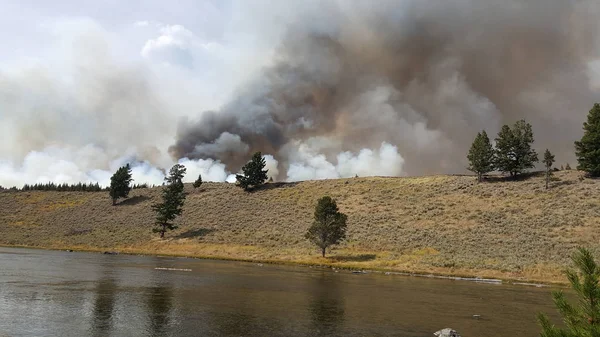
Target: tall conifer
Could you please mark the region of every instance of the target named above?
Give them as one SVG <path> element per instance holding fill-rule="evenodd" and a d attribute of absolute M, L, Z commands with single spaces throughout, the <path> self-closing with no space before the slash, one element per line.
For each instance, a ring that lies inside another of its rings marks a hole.
<path fill-rule="evenodd" d="M 578 162 L 577 169 L 587 172 L 591 176 L 596 177 L 600 176 L 600 103 L 595 103 L 591 110 L 588 112 L 587 121 L 583 123 L 584 134 L 580 141 L 575 141 L 576 154 Z"/>
<path fill-rule="evenodd" d="M 469 163 L 469 170 L 477 174 L 478 181 L 481 182 L 484 174 L 488 173 L 494 170 L 495 153 L 486 131 L 483 131 L 478 133 L 471 147 L 467 156 Z"/>

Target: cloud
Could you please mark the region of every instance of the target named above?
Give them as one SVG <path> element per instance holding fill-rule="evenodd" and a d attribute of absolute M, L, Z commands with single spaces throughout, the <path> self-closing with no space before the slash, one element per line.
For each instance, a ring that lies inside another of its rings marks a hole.
<path fill-rule="evenodd" d="M 176 24 L 172 25 L 159 23 L 155 23 L 153 26 L 158 28 L 158 36 L 147 40 L 141 50 L 140 55 L 145 58 L 163 64 L 183 67 L 189 69 L 193 69 L 197 63 L 204 65 L 209 61 L 213 62 L 215 57 L 221 57 L 226 52 L 221 44 L 215 41 L 203 39 L 195 34 L 184 26 Z M 144 21 L 146 27 L 151 24 Z"/>
<path fill-rule="evenodd" d="M 195 37 L 193 33 L 181 25 L 167 25 L 160 28 L 160 35 L 153 39 L 147 41 L 141 51 L 141 55 L 146 58 L 177 65 L 193 68 L 194 64 L 193 47 Z"/>

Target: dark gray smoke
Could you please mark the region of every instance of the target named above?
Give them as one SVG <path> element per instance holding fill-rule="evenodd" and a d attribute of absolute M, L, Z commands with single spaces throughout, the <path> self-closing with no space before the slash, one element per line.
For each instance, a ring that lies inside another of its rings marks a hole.
<path fill-rule="evenodd" d="M 297 19 L 290 23 L 277 51 L 274 62 L 259 77 L 242 88 L 235 99 L 217 111 L 204 112 L 194 121 L 180 121 L 176 143 L 169 149 L 173 157 L 220 159 L 235 173 L 254 150 L 272 154 L 280 163 L 281 179 L 291 166 L 315 167 L 315 156 L 338 165 L 340 152 L 379 148 L 384 143 L 394 145 L 404 160 L 403 174 L 422 174 L 464 172 L 465 154 L 475 134 L 483 128 L 494 135 L 502 124 L 524 118 L 533 124 L 538 150 L 548 148 L 557 153 L 559 162 L 574 161 L 572 144 L 581 134 L 581 125 L 593 102 L 600 100 L 599 90 L 591 85 L 589 63 L 600 58 L 599 27 L 600 3 L 596 1 L 540 0 L 516 1 L 469 0 L 423 1 L 387 1 L 365 2 L 346 1 L 322 3 L 311 2 L 298 9 Z"/>

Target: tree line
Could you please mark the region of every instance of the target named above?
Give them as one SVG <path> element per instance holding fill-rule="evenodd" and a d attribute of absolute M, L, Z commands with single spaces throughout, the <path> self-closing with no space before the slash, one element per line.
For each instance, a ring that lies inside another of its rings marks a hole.
<path fill-rule="evenodd" d="M 59 184 L 61 183 L 46 182 L 48 183 L 25 184 L 20 188 L 12 187 L 7 190 L 26 192 L 24 191 L 47 191 L 70 192 L 95 192 L 108 191 L 110 187 L 102 187 L 97 183 L 77 183 L 69 184 L 65 183 Z M 133 189 L 141 189 L 150 187 L 148 184 L 144 183 L 142 184 L 134 184 L 130 187 Z M 0 186 L 0 190 L 6 190 L 6 188 Z"/>
<path fill-rule="evenodd" d="M 87 183 L 67 184 L 65 183 L 61 184 L 57 184 L 49 182 L 44 184 L 38 184 L 30 185 L 26 184 L 19 190 L 24 191 L 73 191 L 92 192 L 96 192 L 104 190 L 98 183 L 93 183 L 85 184 Z"/>
<path fill-rule="evenodd" d="M 493 145 L 485 130 L 477 134 L 469 150 L 467 157 L 469 163 L 468 169 L 476 174 L 479 182 L 483 181 L 483 177 L 487 174 L 494 171 L 502 172 L 514 178 L 532 168 L 539 162 L 538 154 L 532 147 L 534 140 L 532 126 L 524 120 L 519 120 L 511 126 L 505 124 L 499 132 Z M 577 169 L 585 172 L 590 177 L 600 177 L 600 104 L 596 102 L 588 114 L 587 121 L 583 124 L 584 134 L 580 141 L 575 141 L 575 152 L 578 162 Z M 546 174 L 546 188 L 547 188 L 556 158 L 547 148 L 544 153 L 543 162 Z M 566 169 L 570 169 L 568 163 Z"/>
<path fill-rule="evenodd" d="M 482 181 L 485 174 L 494 171 L 499 171 L 503 173 L 508 173 L 511 177 L 515 177 L 529 169 L 534 167 L 539 160 L 536 152 L 531 146 L 534 141 L 533 135 L 532 126 L 524 120 L 519 120 L 511 127 L 504 124 L 495 140 L 495 148 L 492 144 L 485 130 L 477 134 L 467 156 L 469 163 L 468 169 L 477 175 L 478 181 Z"/>

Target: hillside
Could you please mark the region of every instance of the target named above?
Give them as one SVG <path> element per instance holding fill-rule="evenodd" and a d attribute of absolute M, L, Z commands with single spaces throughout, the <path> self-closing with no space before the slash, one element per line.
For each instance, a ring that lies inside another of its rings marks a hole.
<path fill-rule="evenodd" d="M 115 250 L 124 252 L 274 261 L 284 261 L 403 271 L 520 279 L 550 282 L 563 280 L 559 271 L 569 263 L 568 257 L 577 245 L 587 245 L 598 252 L 600 231 L 600 181 L 579 178 L 581 173 L 574 171 L 556 172 L 551 190 L 545 191 L 542 175 L 536 175 L 521 181 L 492 180 L 478 185 L 472 176 L 442 176 L 403 178 L 356 178 L 267 185 L 265 189 L 249 194 L 229 183 L 205 183 L 198 191 L 186 184 L 189 193 L 179 229 L 167 234 L 167 239 L 162 241 L 151 230 L 154 218 L 150 205 L 160 200 L 160 188 L 133 190 L 129 199 L 114 207 L 106 192 L 0 192 L 0 245 L 14 245 L 95 250 Z M 348 213 L 348 242 L 331 252 L 329 258 L 321 259 L 318 251 L 302 237 L 311 222 L 316 199 L 324 195 L 335 197 L 342 212 Z"/>

